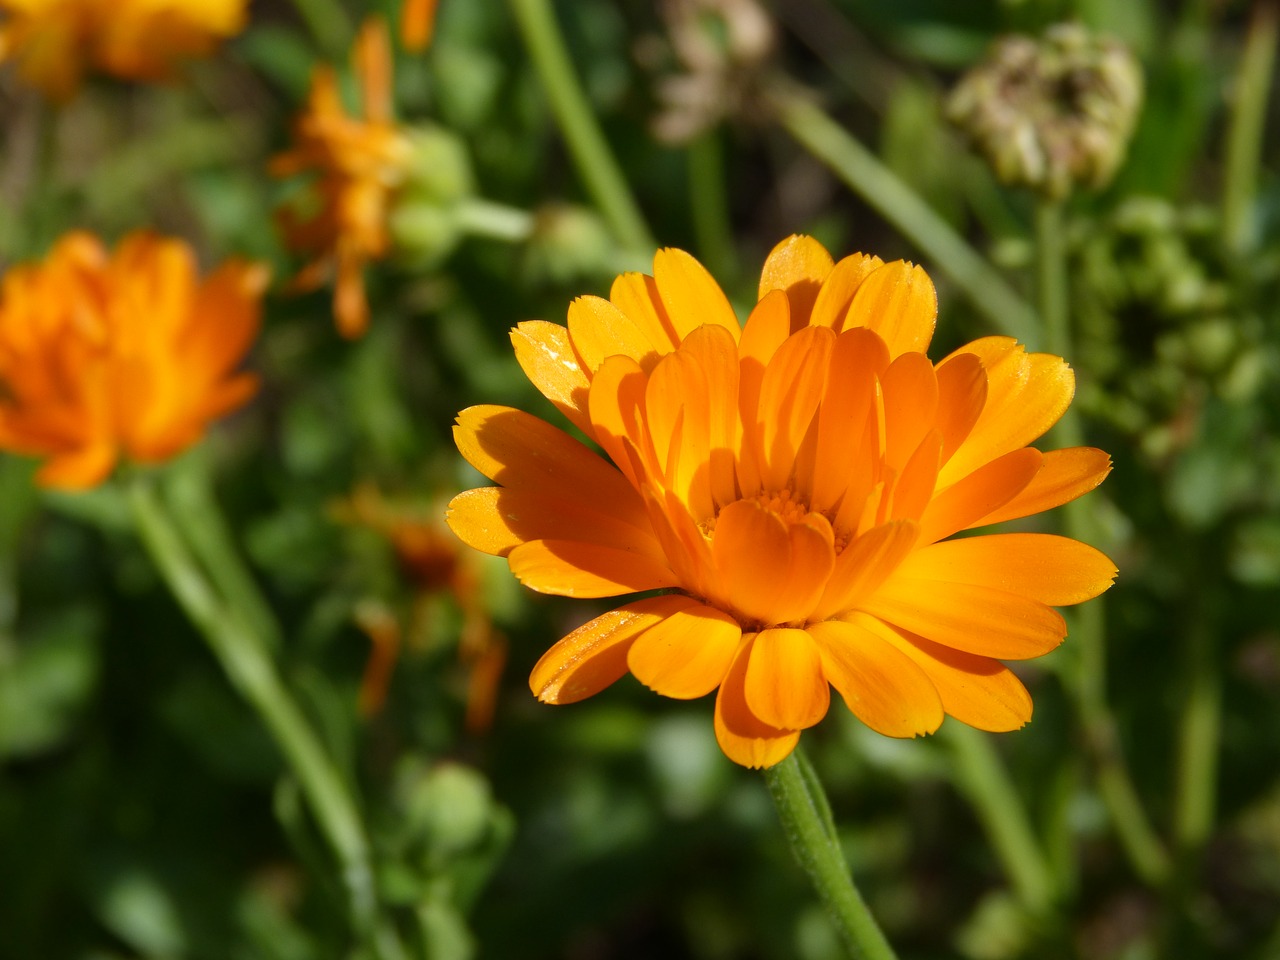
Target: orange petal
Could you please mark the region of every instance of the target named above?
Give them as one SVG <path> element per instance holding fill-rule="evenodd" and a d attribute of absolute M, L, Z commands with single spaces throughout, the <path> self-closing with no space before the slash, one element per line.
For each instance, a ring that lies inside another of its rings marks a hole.
<path fill-rule="evenodd" d="M 679 595 L 665 595 L 640 600 L 597 617 L 560 640 L 542 656 L 531 672 L 530 688 L 540 701 L 558 704 L 574 703 L 593 695 L 619 679 L 628 671 L 627 654 L 636 637 L 657 623 L 695 601 Z"/>
<path fill-rule="evenodd" d="M 110 441 L 102 440 L 67 453 L 55 454 L 41 466 L 35 475 L 35 482 L 42 487 L 69 490 L 85 490 L 99 485 L 109 476 L 117 461 L 117 449 Z"/>
<path fill-rule="evenodd" d="M 747 703 L 744 690 L 745 678 L 755 635 L 745 635 L 728 671 L 721 683 L 716 701 L 714 723 L 717 740 L 722 750 L 732 761 L 750 768 L 770 767 L 784 759 L 792 752 L 800 737 L 799 731 L 782 730 L 766 724 L 752 713 Z"/>
<path fill-rule="evenodd" d="M 761 384 L 757 417 L 763 459 L 761 478 L 766 491 L 785 489 L 795 463 L 798 451 L 822 400 L 828 365 L 836 337 L 827 327 L 807 327 L 787 339 L 779 348 L 765 371 Z"/>
<path fill-rule="evenodd" d="M 833 260 L 827 250 L 813 237 L 794 234 L 776 245 L 767 257 L 763 267 L 758 290 L 758 301 L 764 300 L 767 294 L 775 290 L 783 291 L 789 301 L 791 318 L 795 329 L 809 325 L 811 313 L 823 283 L 833 269 Z"/>
<path fill-rule="evenodd" d="M 632 487 L 640 488 L 647 477 L 658 483 L 663 475 L 662 465 L 656 456 L 643 413 L 648 378 L 631 357 L 615 356 L 607 359 L 596 373 L 588 394 L 587 407 L 591 423 L 591 434 L 626 477 Z M 638 456 L 634 463 L 627 447 Z"/>
<path fill-rule="evenodd" d="M 1015 497 L 991 513 L 974 521 L 973 526 L 991 524 L 1032 515 L 1074 500 L 1098 486 L 1111 471 L 1110 457 L 1104 451 L 1088 447 L 1077 447 L 1051 451 L 1044 454 L 1041 469 L 1027 486 Z"/>
<path fill-rule="evenodd" d="M 909 579 L 979 585 L 1025 596 L 1045 604 L 1058 606 L 1079 603 L 1099 595 L 1111 586 L 1117 572 L 1115 565 L 1097 549 L 1067 537 L 1034 533 L 1012 533 L 971 537 L 937 543 L 918 549 L 901 564 L 898 575 Z"/>
<path fill-rule="evenodd" d="M 591 435 L 590 421 L 586 411 L 589 378 L 576 361 L 567 329 L 561 325 L 542 321 L 524 321 L 512 330 L 510 335 L 517 360 L 529 381 L 576 426 L 586 434 Z"/>
<path fill-rule="evenodd" d="M 818 649 L 825 678 L 837 689 L 850 711 L 870 728 L 886 736 L 911 737 L 934 732 L 944 719 L 942 700 L 929 677 L 909 658 L 880 636 L 872 618 L 856 617 L 849 622 L 827 621 L 813 624 L 807 628 Z"/>
<path fill-rule="evenodd" d="M 760 300 L 752 311 L 743 330 L 738 346 L 740 367 L 739 386 L 739 413 L 743 430 L 737 461 L 738 484 L 743 496 L 753 496 L 760 492 L 760 472 L 763 456 L 761 427 L 758 415 L 761 386 L 768 366 L 779 348 L 788 339 L 790 326 L 789 303 L 785 294 L 780 291 L 773 291 Z"/>
<path fill-rule="evenodd" d="M 392 59 L 389 34 L 386 22 L 380 17 L 374 16 L 364 21 L 355 42 L 353 54 L 355 71 L 359 79 L 364 117 L 370 121 L 381 123 L 390 121 L 392 112 Z"/>
<path fill-rule="evenodd" d="M 881 634 L 919 667 L 934 685 L 947 715 L 971 726 L 991 732 L 1004 732 L 1018 729 L 1031 719 L 1033 706 L 1031 698 L 1024 685 L 1008 667 L 996 660 L 977 656 L 934 643 L 914 635 L 886 629 Z"/>
<path fill-rule="evenodd" d="M 958 354 L 940 363 L 936 369 L 939 400 L 938 404 L 937 427 L 943 439 L 942 460 L 946 463 L 969 434 L 985 406 L 987 395 L 987 373 L 978 357 L 969 354 Z"/>
<path fill-rule="evenodd" d="M 654 278 L 638 273 L 625 273 L 616 277 L 612 285 L 609 297 L 610 301 L 626 314 L 639 329 L 644 331 L 647 339 L 658 346 L 661 353 L 671 352 L 680 341 L 675 328 L 660 297 Z"/>
<path fill-rule="evenodd" d="M 402 10 L 400 25 L 401 40 L 406 50 L 413 52 L 421 52 L 429 46 L 434 30 L 437 0 L 405 0 Z"/>
<path fill-rule="evenodd" d="M 681 340 L 702 324 L 716 324 L 728 330 L 737 343 L 741 328 L 732 307 L 722 290 L 706 269 L 693 257 L 684 251 L 672 248 L 667 248 L 657 251 L 654 260 L 654 276 L 661 299 Z"/>
<path fill-rule="evenodd" d="M 887 348 L 874 332 L 861 328 L 839 334 L 833 346 L 819 417 L 814 473 L 811 483 L 811 507 L 816 511 L 827 511 L 837 504 L 850 488 L 869 488 L 872 455 L 858 443 L 864 432 L 863 426 L 872 409 L 877 389 L 876 378 L 887 368 L 889 361 Z"/>
<path fill-rule="evenodd" d="M 843 612 L 854 609 L 863 597 L 875 591 L 897 568 L 901 561 L 913 548 L 917 541 L 917 525 L 909 520 L 898 520 L 873 528 L 860 536 L 845 548 L 836 559 L 821 600 L 810 616 L 816 620 L 824 620 Z"/>
<path fill-rule="evenodd" d="M 628 668 L 641 682 L 661 695 L 679 699 L 692 699 L 706 695 L 718 686 L 728 670 L 742 634 L 740 624 L 722 612 L 694 601 L 666 616 L 643 633 L 631 647 L 628 656 Z"/>
<path fill-rule="evenodd" d="M 829 703 L 829 687 L 824 675 L 818 649 L 806 630 L 785 628 L 763 630 L 757 636 L 752 647 L 744 682 L 744 694 L 751 713 L 769 725 L 782 729 L 801 730 L 816 724 L 826 713 Z"/>
<path fill-rule="evenodd" d="M 1034 478 L 1041 469 L 1044 457 L 1037 449 L 1026 447 L 1014 451 L 987 464 L 934 496 L 921 518 L 921 543 L 930 543 L 941 540 L 960 530 L 968 528 L 1019 494 Z"/>
<path fill-rule="evenodd" d="M 880 378 L 884 397 L 886 446 L 885 461 L 891 468 L 900 469 L 915 451 L 926 434 L 933 429 L 938 410 L 939 392 L 933 366 L 922 353 L 906 353 L 894 360 Z"/>
<path fill-rule="evenodd" d="M 786 585 L 790 569 L 790 538 L 787 526 L 779 517 L 753 500 L 743 500 L 727 505 L 719 514 L 711 545 L 714 564 L 722 576 L 730 605 L 747 619 L 766 626 L 780 621 L 774 617 L 787 601 Z"/>
<path fill-rule="evenodd" d="M 884 264 L 879 257 L 856 253 L 839 261 L 824 281 L 813 308 L 811 325 L 830 326 L 838 332 L 842 331 L 847 312 L 858 287 L 875 270 Z"/>
<path fill-rule="evenodd" d="M 572 301 L 568 310 L 568 328 L 570 339 L 582 367 L 589 375 L 597 370 L 608 356 L 621 355 L 632 357 L 647 371 L 658 359 L 659 349 L 629 316 L 608 300 L 593 296 L 581 296 Z"/>
<path fill-rule="evenodd" d="M 679 495 L 695 518 L 702 520 L 714 517 L 715 509 L 712 499 L 708 466 L 710 454 L 710 404 L 706 377 L 696 357 L 681 346 L 677 351 L 664 357 L 654 370 L 645 391 L 645 412 L 655 453 L 663 467 L 665 486 Z"/>
<path fill-rule="evenodd" d="M 905 630 L 950 647 L 983 656 L 1006 660 L 1028 659 L 1042 655 L 1055 648 L 1066 635 L 1066 625 L 1061 615 L 1051 607 L 1029 597 L 983 586 L 942 581 L 909 579 L 898 572 L 860 605 L 860 609 Z"/>
<path fill-rule="evenodd" d="M 606 597 L 678 586 L 679 582 L 665 562 L 618 547 L 561 540 L 539 540 L 521 544 L 513 548 L 507 558 L 512 573 L 529 589 L 548 594 L 577 597 Z"/>
<path fill-rule="evenodd" d="M 930 343 L 936 322 L 937 306 L 936 292 L 930 279 L 922 268 L 899 260 L 874 269 L 858 286 L 841 329 L 867 327 L 877 332 L 885 342 L 893 359 L 906 352 L 924 352 Z"/>
<path fill-rule="evenodd" d="M 716 505 L 720 507 L 739 498 L 736 482 L 735 453 L 741 442 L 741 428 L 738 414 L 739 372 L 737 348 L 731 336 L 719 326 L 708 325 L 693 331 L 681 346 L 680 351 L 688 355 L 696 364 L 706 384 L 706 412 L 709 448 L 706 454 L 706 466 L 710 491 Z"/>

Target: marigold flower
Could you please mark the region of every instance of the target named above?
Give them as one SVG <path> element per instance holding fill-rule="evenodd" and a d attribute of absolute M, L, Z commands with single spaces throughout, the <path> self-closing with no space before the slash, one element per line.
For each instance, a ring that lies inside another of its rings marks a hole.
<path fill-rule="evenodd" d="M 1074 499 L 1096 486 L 1109 471 L 1108 455 L 1090 447 L 1041 452 L 1029 446 L 1065 412 L 1075 388 L 1072 370 L 1057 356 L 1028 353 L 1009 337 L 984 337 L 934 364 L 925 356 L 934 328 L 937 297 L 921 268 L 857 254 L 835 263 L 816 240 L 795 236 L 776 246 L 764 265 L 757 304 L 742 328 L 715 281 L 694 258 L 679 250 L 661 250 L 652 277 L 627 273 L 615 279 L 609 300 L 582 296 L 569 307 L 567 328 L 542 321 L 523 322 L 512 332 L 517 357 L 532 382 L 612 460 L 612 464 L 567 434 L 522 411 L 492 405 L 462 411 L 454 435 L 466 460 L 502 486 L 465 491 L 450 503 L 449 526 L 470 546 L 506 558 L 515 576 L 535 591 L 586 598 L 658 591 L 597 617 L 552 646 L 533 669 L 530 687 L 544 702 L 567 703 L 592 695 L 629 672 L 661 695 L 694 699 L 716 690 L 715 731 L 724 753 L 743 766 L 771 766 L 790 754 L 801 732 L 824 717 L 833 685 L 856 716 L 880 733 L 903 738 L 934 731 L 947 714 L 983 730 L 1015 730 L 1032 716 L 1028 691 L 1002 662 L 1046 654 L 1066 636 L 1056 606 L 1079 603 L 1108 589 L 1116 569 L 1098 550 L 1065 537 L 1019 532 L 949 539 L 960 531 L 1033 514 Z"/>
<path fill-rule="evenodd" d="M 141 462 L 164 461 L 198 440 L 209 422 L 244 404 L 256 390 L 256 376 L 234 370 L 257 335 L 260 299 L 269 278 L 263 266 L 234 259 L 201 280 L 192 250 L 183 242 L 140 232 L 127 236 L 110 255 L 94 236 L 78 232 L 63 236 L 43 262 L 14 267 L 0 284 L 0 449 L 48 459 L 36 476 L 42 486 L 85 489 L 104 481 L 122 454 Z"/>
<path fill-rule="evenodd" d="M 93 68 L 123 79 L 153 81 L 170 77 L 177 62 L 209 55 L 219 42 L 240 32 L 245 24 L 246 0 L 0 0 L 0 9 L 9 17 L 0 27 L 0 60 L 14 59 L 23 78 L 55 100 L 66 100 L 76 93 L 84 73 Z"/>
<path fill-rule="evenodd" d="M 412 152 L 408 139 L 392 118 L 391 56 L 386 23 L 376 17 L 363 24 L 352 55 L 361 93 L 361 116 L 350 116 L 342 103 L 336 73 L 326 64 L 314 70 L 307 108 L 296 122 L 293 148 L 274 157 L 270 171 L 278 177 L 307 172 L 315 175 L 312 210 L 304 212 L 289 206 L 279 213 L 288 245 L 315 258 L 293 281 L 298 289 L 317 289 L 335 272 L 334 311 L 339 331 L 346 337 L 359 337 L 367 328 L 369 313 L 363 278 L 364 264 L 385 255 L 389 247 L 387 220 L 391 198 L 405 179 Z"/>

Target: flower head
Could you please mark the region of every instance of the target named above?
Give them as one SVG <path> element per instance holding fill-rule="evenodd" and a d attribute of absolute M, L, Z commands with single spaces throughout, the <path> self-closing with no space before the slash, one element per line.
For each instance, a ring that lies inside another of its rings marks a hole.
<path fill-rule="evenodd" d="M 0 7 L 9 17 L 0 27 L 0 60 L 14 59 L 23 78 L 56 100 L 66 100 L 76 92 L 84 73 L 93 68 L 123 79 L 151 81 L 168 78 L 179 61 L 208 55 L 220 41 L 239 33 L 244 28 L 246 0 L 0 0 Z"/>
<path fill-rule="evenodd" d="M 810 237 L 792 237 L 777 246 L 765 262 L 756 306 L 741 328 L 726 297 L 698 262 L 678 249 L 658 252 L 652 277 L 629 273 L 616 278 L 609 299 L 582 296 L 569 307 L 567 327 L 539 321 L 521 323 L 512 334 L 518 359 L 532 382 L 605 453 L 607 460 L 559 429 L 516 409 L 478 406 L 461 412 L 454 436 L 466 460 L 502 486 L 465 491 L 450 503 L 449 524 L 465 543 L 505 558 L 525 586 L 547 593 L 594 598 L 660 590 L 599 616 L 552 646 L 532 671 L 531 688 L 543 700 L 562 704 L 588 697 L 629 672 L 661 695 L 693 699 L 717 690 L 714 729 L 726 755 L 747 766 L 772 766 L 827 712 L 831 686 L 864 723 L 887 736 L 911 736 L 935 730 L 947 714 L 986 730 L 1016 729 L 1031 717 L 1031 698 L 1001 661 L 1040 656 L 1063 640 L 1066 625 L 1054 607 L 1087 600 L 1109 587 L 1116 569 L 1101 552 L 1066 537 L 1021 532 L 949 539 L 960 531 L 1036 513 L 1074 499 L 1096 486 L 1110 469 L 1107 455 L 1091 447 L 1042 452 L 1029 446 L 1065 412 L 1075 388 L 1071 369 L 1059 357 L 1028 353 L 1009 337 L 981 338 L 934 364 L 926 356 L 937 312 L 934 287 L 921 268 L 857 254 L 837 262 Z"/>
<path fill-rule="evenodd" d="M 289 246 L 315 258 L 294 281 L 300 289 L 315 289 L 335 273 L 334 311 L 340 333 L 357 338 L 367 329 L 369 313 L 362 272 L 367 262 L 386 255 L 389 245 L 387 218 L 392 196 L 405 179 L 412 152 L 410 142 L 392 117 L 391 57 L 386 24 L 377 18 L 365 22 L 356 43 L 353 60 L 361 91 L 361 116 L 350 116 L 342 103 L 336 73 L 325 64 L 313 72 L 308 105 L 295 124 L 293 148 L 273 158 L 271 170 L 278 177 L 310 172 L 314 178 L 310 210 L 285 207 L 279 217 Z"/>
<path fill-rule="evenodd" d="M 269 278 L 263 266 L 233 259 L 202 280 L 191 249 L 180 241 L 137 232 L 124 239 L 110 255 L 92 235 L 74 232 L 62 238 L 43 262 L 11 268 L 0 286 L 0 449 L 47 458 L 36 479 L 46 486 L 81 490 L 104 481 L 122 454 L 143 463 L 167 460 L 200 438 L 207 423 L 242 405 L 256 390 L 256 377 L 234 370 L 255 338 L 259 322 L 259 300 Z"/>

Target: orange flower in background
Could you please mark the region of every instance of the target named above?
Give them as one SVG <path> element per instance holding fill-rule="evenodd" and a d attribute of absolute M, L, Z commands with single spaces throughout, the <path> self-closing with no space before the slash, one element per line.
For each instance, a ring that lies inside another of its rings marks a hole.
<path fill-rule="evenodd" d="M 367 262 L 383 257 L 389 249 L 387 219 L 390 200 L 405 178 L 412 148 L 392 117 L 391 56 L 386 24 L 373 18 L 363 25 L 354 50 L 354 65 L 361 92 L 362 117 L 349 116 L 342 103 L 335 71 L 324 64 L 313 72 L 308 106 L 295 124 L 293 148 L 274 157 L 270 170 L 276 177 L 307 173 L 314 175 L 313 190 L 305 198 L 311 208 L 284 207 L 279 216 L 289 247 L 315 258 L 295 279 L 297 289 L 313 290 L 335 277 L 334 311 L 339 331 L 348 338 L 360 337 L 370 320 L 362 273 Z"/>
<path fill-rule="evenodd" d="M 429 46 L 433 37 L 437 5 L 437 0 L 405 0 L 401 13 L 400 27 L 401 41 L 406 49 L 413 52 L 421 52 Z"/>
<path fill-rule="evenodd" d="M 269 278 L 264 266 L 231 260 L 201 280 L 193 253 L 186 243 L 145 233 L 128 235 L 110 255 L 94 236 L 78 232 L 63 236 L 43 262 L 11 268 L 0 284 L 0 449 L 47 459 L 36 478 L 43 486 L 82 490 L 104 481 L 122 455 L 141 462 L 165 461 L 198 440 L 209 422 L 244 404 L 256 391 L 256 376 L 235 371 L 258 331 L 260 298 Z"/>
<path fill-rule="evenodd" d="M 0 25 L 0 60 L 12 59 L 25 80 L 55 100 L 67 100 L 77 91 L 84 73 L 95 69 L 123 79 L 151 81 L 167 79 L 181 61 L 209 55 L 221 41 L 238 34 L 245 26 L 247 0 L 0 0 L 0 10 L 8 16 Z"/>
<path fill-rule="evenodd" d="M 653 277 L 626 273 L 615 280 L 609 299 L 582 296 L 569 307 L 567 327 L 540 321 L 521 323 L 512 334 L 517 357 L 532 382 L 609 457 L 608 461 L 562 431 L 518 409 L 476 406 L 460 413 L 454 436 L 466 460 L 501 486 L 465 491 L 450 503 L 448 523 L 466 544 L 507 559 L 514 574 L 532 590 L 584 598 L 659 591 L 597 617 L 555 644 L 534 667 L 530 687 L 544 702 L 569 703 L 593 695 L 629 671 L 657 693 L 686 700 L 717 691 L 714 723 L 720 746 L 736 763 L 773 766 L 827 713 L 831 686 L 864 723 L 885 735 L 907 737 L 934 731 L 946 715 L 988 731 L 1015 730 L 1032 716 L 1031 697 L 1002 661 L 1037 657 L 1059 645 L 1067 630 L 1055 606 L 1079 603 L 1108 589 L 1117 570 L 1098 550 L 1065 537 L 1023 532 L 948 539 L 960 531 L 1037 513 L 1082 496 L 1110 472 L 1108 455 L 1091 447 L 1042 452 L 1028 445 L 1052 427 L 1071 402 L 1075 378 L 1064 361 L 995 336 L 972 342 L 934 365 L 925 355 L 937 316 L 934 286 L 921 268 L 857 254 L 837 262 L 812 238 L 792 236 L 766 259 L 757 303 L 743 327 L 717 284 L 694 258 L 676 249 L 656 254 Z"/>

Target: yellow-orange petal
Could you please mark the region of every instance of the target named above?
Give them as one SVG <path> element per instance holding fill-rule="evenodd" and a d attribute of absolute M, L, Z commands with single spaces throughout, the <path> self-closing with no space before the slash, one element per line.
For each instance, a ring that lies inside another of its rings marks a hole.
<path fill-rule="evenodd" d="M 650 627 L 695 601 L 679 595 L 665 595 L 636 601 L 597 617 L 561 639 L 544 654 L 532 670 L 529 680 L 531 690 L 541 701 L 558 704 L 574 703 L 591 696 L 613 683 L 628 672 L 627 653 L 636 638 Z"/>
<path fill-rule="evenodd" d="M 985 405 L 987 397 L 987 374 L 979 358 L 971 354 L 957 354 L 938 364 L 936 370 L 938 393 L 937 427 L 943 439 L 942 462 L 948 461 L 972 430 Z"/>
<path fill-rule="evenodd" d="M 629 669 L 638 680 L 661 695 L 678 699 L 693 699 L 708 694 L 720 684 L 729 668 L 742 635 L 740 624 L 725 613 L 697 602 L 691 601 L 648 628 L 632 645 L 627 656 Z"/>
<path fill-rule="evenodd" d="M 765 723 L 752 713 L 745 698 L 744 686 L 754 635 L 745 635 L 729 669 L 721 683 L 715 704 L 714 723 L 717 741 L 725 754 L 734 762 L 750 768 L 770 767 L 786 758 L 798 742 L 801 732 L 780 729 Z"/>
<path fill-rule="evenodd" d="M 813 237 L 802 235 L 792 235 L 775 246 L 765 260 L 758 288 L 758 301 L 764 300 L 769 293 L 775 290 L 783 291 L 789 302 L 791 318 L 795 329 L 809 324 L 812 311 L 822 285 L 833 269 L 834 262 L 828 251 Z"/>
<path fill-rule="evenodd" d="M 817 412 L 823 396 L 827 371 L 836 336 L 826 327 L 808 327 L 787 339 L 776 352 L 765 371 L 761 384 L 755 423 L 747 423 L 743 429 L 758 432 L 761 458 L 761 479 L 766 491 L 782 490 L 786 486 L 797 459 L 797 453 Z"/>
<path fill-rule="evenodd" d="M 525 586 L 538 592 L 555 595 L 590 598 L 611 596 L 679 586 L 680 582 L 664 561 L 619 547 L 562 540 L 539 540 L 520 544 L 511 550 L 507 558 L 511 571 Z"/>
<path fill-rule="evenodd" d="M 895 520 L 869 530 L 847 545 L 837 558 L 821 599 L 810 616 L 816 620 L 825 620 L 839 613 L 854 609 L 863 597 L 875 591 L 897 568 L 902 559 L 911 551 L 917 541 L 917 524 L 908 520 Z"/>
<path fill-rule="evenodd" d="M 907 352 L 924 352 L 931 341 L 936 323 L 937 299 L 933 283 L 922 268 L 899 260 L 876 268 L 862 281 L 854 295 L 841 330 L 857 327 L 867 327 L 877 332 L 885 342 L 893 359 Z"/>
<path fill-rule="evenodd" d="M 741 500 L 725 506 L 718 517 L 711 545 L 713 562 L 723 580 L 728 603 L 747 620 L 766 625 L 781 622 L 775 615 L 787 602 L 786 586 L 790 569 L 791 542 L 787 526 L 776 514 L 752 500 Z"/>
<path fill-rule="evenodd" d="M 693 257 L 684 251 L 673 248 L 665 248 L 655 253 L 653 274 L 662 302 L 681 340 L 702 324 L 716 324 L 728 330 L 736 342 L 740 334 L 741 327 L 726 296 L 707 270 Z"/>
<path fill-rule="evenodd" d="M 1066 633 L 1065 621 L 1054 608 L 1032 598 L 985 586 L 906 578 L 898 572 L 862 603 L 860 609 L 896 626 L 934 641 L 963 651 L 1004 660 L 1030 659 L 1045 654 L 1060 644 Z"/>
<path fill-rule="evenodd" d="M 1044 456 L 1034 448 L 1026 447 L 1014 451 L 983 466 L 949 487 L 935 494 L 920 519 L 920 539 L 923 544 L 938 541 L 974 524 L 1017 496 L 1035 477 L 1043 465 Z"/>
<path fill-rule="evenodd" d="M 871 483 L 872 462 L 879 459 L 859 444 L 867 417 L 872 411 L 878 389 L 877 377 L 889 367 L 888 350 L 877 334 L 864 327 L 838 334 L 832 349 L 826 384 L 819 414 L 810 503 L 815 512 L 831 510 L 851 489 L 853 498 L 864 496 Z"/>
<path fill-rule="evenodd" d="M 407 51 L 414 52 L 421 52 L 429 46 L 434 32 L 437 0 L 405 0 L 402 8 L 400 24 L 401 41 Z"/>
<path fill-rule="evenodd" d="M 654 277 L 638 273 L 625 273 L 616 277 L 611 287 L 609 300 L 621 310 L 643 331 L 650 342 L 658 345 L 661 353 L 670 352 L 681 341 L 661 299 Z"/>
<path fill-rule="evenodd" d="M 638 327 L 631 317 L 608 300 L 590 295 L 577 297 L 569 306 L 567 317 L 569 336 L 581 366 L 589 375 L 595 372 L 607 357 L 618 355 L 629 356 L 647 371 L 659 360 L 659 345 L 651 341 L 645 331 Z"/>
<path fill-rule="evenodd" d="M 939 393 L 933 366 L 922 353 L 905 353 L 893 361 L 880 377 L 884 400 L 886 444 L 884 458 L 887 465 L 896 470 L 900 469 L 915 452 L 924 438 L 934 427 L 938 410 Z"/>
<path fill-rule="evenodd" d="M 971 525 L 980 526 L 1028 516 L 1045 511 L 1074 500 L 1097 487 L 1111 471 L 1110 457 L 1103 451 L 1087 446 L 1050 451 L 1044 454 L 1041 469 L 1027 486 L 1015 497 L 989 514 L 975 520 Z"/>
<path fill-rule="evenodd" d="M 800 730 L 814 725 L 826 715 L 830 696 L 817 646 L 805 630 L 790 628 L 775 628 L 761 631 L 753 643 L 744 681 L 744 694 L 751 713 L 767 724 L 781 729 Z"/>
<path fill-rule="evenodd" d="M 1036 533 L 1011 533 L 970 537 L 922 546 L 904 560 L 897 571 L 900 576 L 915 580 L 979 585 L 1025 596 L 1049 605 L 1059 606 L 1075 604 L 1099 595 L 1112 585 L 1117 569 L 1110 559 L 1095 548 L 1067 537 Z"/>
<path fill-rule="evenodd" d="M 886 736 L 911 737 L 933 732 L 942 723 L 944 716 L 942 701 L 928 676 L 907 656 L 884 639 L 875 628 L 878 624 L 870 618 L 857 616 L 848 622 L 826 621 L 810 625 L 807 629 L 816 644 L 825 677 L 840 694 L 850 711 L 871 729 Z"/>
<path fill-rule="evenodd" d="M 704 454 L 708 486 L 717 508 L 738 499 L 734 453 L 741 444 L 741 429 L 738 412 L 739 370 L 737 347 L 730 334 L 719 326 L 705 325 L 691 333 L 679 350 L 688 355 L 700 371 L 706 390 L 707 449 Z"/>
<path fill-rule="evenodd" d="M 531 383 L 577 427 L 590 437 L 591 427 L 587 409 L 587 397 L 590 381 L 576 360 L 567 329 L 563 326 L 543 321 L 524 321 L 512 330 L 510 336 L 518 363 Z"/>
<path fill-rule="evenodd" d="M 35 480 L 39 485 L 47 488 L 70 490 L 84 490 L 97 486 L 107 478 L 115 466 L 119 454 L 113 443 L 104 440 L 68 452 L 55 454 L 48 459 L 36 473 Z"/>
<path fill-rule="evenodd" d="M 1031 719 L 1033 708 L 1032 700 L 1024 685 L 1010 669 L 997 660 L 977 656 L 934 643 L 916 635 L 885 629 L 881 635 L 914 661 L 932 683 L 947 715 L 976 728 L 992 732 L 1005 732 L 1018 729 Z"/>
<path fill-rule="evenodd" d="M 813 326 L 828 326 L 838 331 L 842 330 L 849 307 L 858 287 L 873 271 L 884 264 L 879 257 L 856 253 L 837 262 L 823 282 L 813 306 L 809 322 Z"/>

